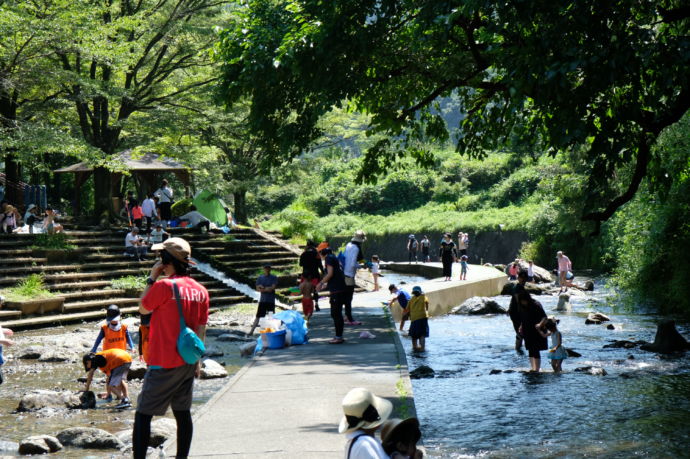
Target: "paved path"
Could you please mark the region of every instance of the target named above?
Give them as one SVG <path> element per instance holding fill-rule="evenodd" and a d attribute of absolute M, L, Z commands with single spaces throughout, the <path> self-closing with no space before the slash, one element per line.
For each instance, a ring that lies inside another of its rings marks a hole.
<path fill-rule="evenodd" d="M 353 387 L 365 387 L 395 403 L 394 416 L 403 417 L 414 416 L 414 406 L 404 351 L 379 302 L 388 297 L 388 291 L 356 295 L 354 314 L 365 325 L 346 328 L 344 345 L 333 345 L 326 343 L 334 334 L 329 308 L 324 308 L 313 317 L 309 344 L 278 350 L 269 350 L 246 365 L 195 416 L 194 435 L 191 451 L 191 457 L 274 458 L 342 458 L 345 439 L 336 429 L 342 415 L 341 402 L 345 394 Z M 366 330 L 376 335 L 376 339 L 359 339 L 359 333 Z M 174 454 L 175 447 L 173 443 L 168 449 L 168 454 Z M 401 397 L 398 388 L 402 389 L 405 395 Z"/>

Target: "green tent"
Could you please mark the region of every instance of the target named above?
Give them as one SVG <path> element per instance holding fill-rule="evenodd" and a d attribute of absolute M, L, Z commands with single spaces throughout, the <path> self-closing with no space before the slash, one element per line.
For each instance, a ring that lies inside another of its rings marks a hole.
<path fill-rule="evenodd" d="M 199 212 L 215 224 L 220 227 L 227 225 L 228 222 L 224 202 L 214 194 L 208 191 L 204 190 L 201 191 L 194 197 L 193 202 Z"/>

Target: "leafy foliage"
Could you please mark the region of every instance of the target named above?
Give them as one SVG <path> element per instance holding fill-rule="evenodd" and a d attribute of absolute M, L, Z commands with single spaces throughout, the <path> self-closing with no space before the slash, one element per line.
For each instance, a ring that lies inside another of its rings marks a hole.
<path fill-rule="evenodd" d="M 77 248 L 75 245 L 68 242 L 68 236 L 64 233 L 59 233 L 51 234 L 44 233 L 35 235 L 34 244 L 30 247 L 33 249 L 41 249 L 64 250 L 73 250 Z"/>
<path fill-rule="evenodd" d="M 17 286 L 1 290 L 2 295 L 9 301 L 26 301 L 49 298 L 56 296 L 46 288 L 44 282 L 43 274 L 31 274 L 20 282 Z"/>
<path fill-rule="evenodd" d="M 143 290 L 146 286 L 147 276 L 135 276 L 131 275 L 122 277 L 112 280 L 110 285 L 112 289 L 133 290 Z"/>

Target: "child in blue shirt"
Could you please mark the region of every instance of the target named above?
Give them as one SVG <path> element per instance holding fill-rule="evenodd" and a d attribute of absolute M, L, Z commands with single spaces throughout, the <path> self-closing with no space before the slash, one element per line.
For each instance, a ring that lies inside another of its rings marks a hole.
<path fill-rule="evenodd" d="M 462 255 L 460 262 L 461 267 L 460 280 L 466 280 L 467 273 L 468 269 L 468 262 L 467 264 L 468 256 L 466 255 Z"/>

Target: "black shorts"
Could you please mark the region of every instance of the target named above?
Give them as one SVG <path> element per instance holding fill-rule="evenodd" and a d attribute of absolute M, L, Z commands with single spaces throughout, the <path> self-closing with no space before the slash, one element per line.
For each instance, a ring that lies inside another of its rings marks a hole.
<path fill-rule="evenodd" d="M 275 312 L 275 303 L 273 302 L 259 302 L 256 315 L 257 318 L 265 317 L 268 311 L 269 312 Z"/>
<path fill-rule="evenodd" d="M 192 403 L 195 366 L 186 364 L 179 367 L 168 369 L 147 369 L 142 388 L 138 398 L 137 411 L 143 414 L 162 417 L 170 406 L 173 411 L 189 411 Z"/>

